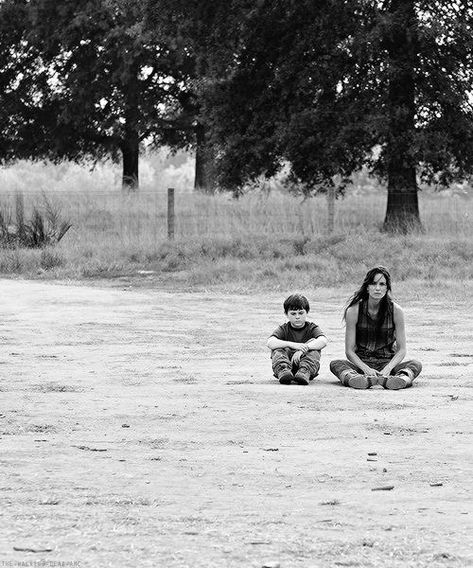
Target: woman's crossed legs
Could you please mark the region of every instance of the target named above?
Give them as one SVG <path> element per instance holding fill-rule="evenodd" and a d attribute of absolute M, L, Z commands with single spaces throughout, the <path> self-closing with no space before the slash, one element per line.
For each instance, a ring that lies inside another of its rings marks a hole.
<path fill-rule="evenodd" d="M 389 390 L 397 390 L 411 387 L 414 380 L 420 373 L 422 369 L 422 364 L 416 360 L 410 360 L 404 361 L 395 366 L 388 377 L 383 376 L 380 374 L 368 376 L 354 364 L 347 360 L 335 360 L 330 362 L 330 371 L 341 381 L 343 385 L 358 389 L 366 389 L 376 385 L 380 385 Z M 390 361 L 386 360 L 374 360 L 370 359 L 365 361 L 369 366 L 379 372 Z"/>

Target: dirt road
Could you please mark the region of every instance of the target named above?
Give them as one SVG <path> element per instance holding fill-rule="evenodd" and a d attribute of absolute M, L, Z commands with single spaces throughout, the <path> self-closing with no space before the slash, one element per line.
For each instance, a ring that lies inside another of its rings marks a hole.
<path fill-rule="evenodd" d="M 0 282 L 2 292 L 0 414 L 0 491 L 1 507 L 0 566 L 55 566 L 202 568 L 278 566 L 282 568 L 349 566 L 376 567 L 445 567 L 473 566 L 473 493 L 473 330 L 469 311 L 463 304 L 432 302 L 427 309 L 418 302 L 405 306 L 410 355 L 422 360 L 425 369 L 414 388 L 403 391 L 355 391 L 339 386 L 328 370 L 328 361 L 343 354 L 343 330 L 339 316 L 347 291 L 318 291 L 313 317 L 332 340 L 324 352 L 321 376 L 308 387 L 279 385 L 271 378 L 269 353 L 264 346 L 268 334 L 282 321 L 280 294 L 248 296 L 169 292 L 145 288 L 137 289 L 4 280 Z"/>

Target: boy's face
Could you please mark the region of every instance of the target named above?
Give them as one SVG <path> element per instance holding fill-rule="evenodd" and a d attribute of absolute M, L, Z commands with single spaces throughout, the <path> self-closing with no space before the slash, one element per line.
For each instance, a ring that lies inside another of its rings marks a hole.
<path fill-rule="evenodd" d="M 307 318 L 308 312 L 304 309 L 289 309 L 286 315 L 287 315 L 289 321 L 291 325 L 295 328 L 299 328 L 304 326 Z"/>

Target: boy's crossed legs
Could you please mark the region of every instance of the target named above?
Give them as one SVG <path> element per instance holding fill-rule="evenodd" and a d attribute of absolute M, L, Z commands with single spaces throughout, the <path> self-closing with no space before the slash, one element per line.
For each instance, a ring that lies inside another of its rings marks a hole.
<path fill-rule="evenodd" d="M 275 377 L 278 378 L 281 384 L 290 384 L 294 382 L 301 385 L 308 385 L 310 381 L 317 375 L 320 367 L 320 361 L 321 355 L 319 350 L 310 350 L 305 354 L 301 355 L 299 364 L 292 362 L 292 357 L 296 351 L 289 348 L 280 348 L 273 350 L 271 355 L 273 372 Z"/>

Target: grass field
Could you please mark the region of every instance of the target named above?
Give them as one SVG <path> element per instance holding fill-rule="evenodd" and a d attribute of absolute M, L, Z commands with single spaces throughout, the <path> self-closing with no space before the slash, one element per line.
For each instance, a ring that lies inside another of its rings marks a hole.
<path fill-rule="evenodd" d="M 177 186 L 176 199 L 175 241 L 167 241 L 167 194 L 163 184 L 178 180 L 188 184 L 187 162 L 173 179 L 168 173 L 152 190 L 153 176 L 147 175 L 141 192 L 125 195 L 113 185 L 111 173 L 104 166 L 93 174 L 75 166 L 68 170 L 40 168 L 36 165 L 13 170 L 5 170 L 0 203 L 1 210 L 14 219 L 14 203 L 16 192 L 21 191 L 27 212 L 35 205 L 41 207 L 45 197 L 61 216 L 72 223 L 72 228 L 57 246 L 34 250 L 4 248 L 0 250 L 0 272 L 6 275 L 21 275 L 37 278 L 85 278 L 130 276 L 143 273 L 158 280 L 188 287 L 203 287 L 216 285 L 243 290 L 259 285 L 284 289 L 313 284 L 328 285 L 357 280 L 365 269 L 377 263 L 390 267 L 396 280 L 419 279 L 429 282 L 473 278 L 473 193 L 467 189 L 444 192 L 423 191 L 419 195 L 424 232 L 407 236 L 389 236 L 380 231 L 385 209 L 386 195 L 382 188 L 357 182 L 345 198 L 337 200 L 335 211 L 335 228 L 332 234 L 327 233 L 327 202 L 324 196 L 305 200 L 274 190 L 270 192 L 252 192 L 237 200 L 228 195 L 201 195 Z"/>

